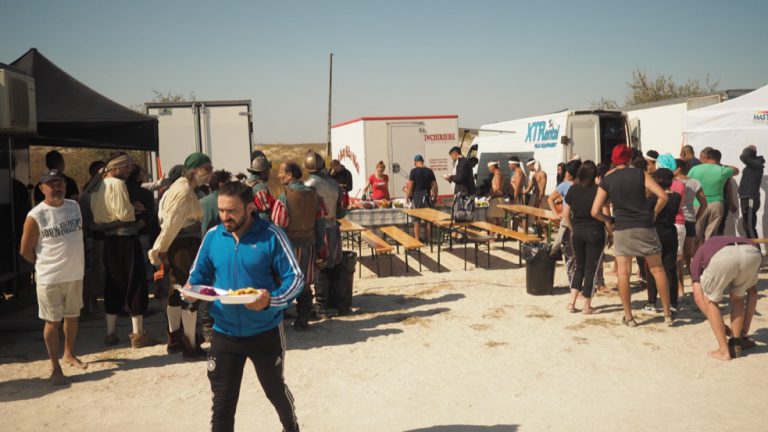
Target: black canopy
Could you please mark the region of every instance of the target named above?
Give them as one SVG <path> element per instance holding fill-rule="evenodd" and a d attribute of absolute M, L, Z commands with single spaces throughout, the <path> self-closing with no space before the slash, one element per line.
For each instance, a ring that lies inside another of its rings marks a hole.
<path fill-rule="evenodd" d="M 38 137 L 34 138 L 31 142 L 38 144 L 92 148 L 108 148 L 158 151 L 158 123 L 157 119 L 139 113 L 123 106 L 94 91 L 65 72 L 41 54 L 33 47 L 21 57 L 12 63 L 12 66 L 28 74 L 35 80 Z"/>

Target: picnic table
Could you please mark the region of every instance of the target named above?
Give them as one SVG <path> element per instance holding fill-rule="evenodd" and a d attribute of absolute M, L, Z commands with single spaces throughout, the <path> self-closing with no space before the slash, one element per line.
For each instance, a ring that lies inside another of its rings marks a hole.
<path fill-rule="evenodd" d="M 499 204 L 498 207 L 510 213 L 519 215 L 532 216 L 538 219 L 543 219 L 547 221 L 547 238 L 548 242 L 551 242 L 551 238 L 553 221 L 558 221 L 561 219 L 552 210 L 546 210 L 541 208 L 518 204 Z"/>
<path fill-rule="evenodd" d="M 402 209 L 401 211 L 409 217 L 419 219 L 427 223 L 428 227 L 433 227 L 438 229 L 438 239 L 442 238 L 443 230 L 452 231 L 461 232 L 467 239 L 467 229 L 471 226 L 473 222 L 452 222 L 450 214 L 431 208 L 421 208 L 417 209 Z M 441 245 L 439 241 L 437 244 L 437 271 L 440 272 L 441 254 Z M 466 269 L 467 254 L 465 242 L 464 260 Z M 430 238 L 430 251 L 433 251 L 433 242 Z"/>

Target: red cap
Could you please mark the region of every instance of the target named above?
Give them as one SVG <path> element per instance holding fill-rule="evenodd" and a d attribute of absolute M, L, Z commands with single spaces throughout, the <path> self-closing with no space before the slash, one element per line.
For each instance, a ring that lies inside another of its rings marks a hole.
<path fill-rule="evenodd" d="M 615 165 L 620 165 L 628 163 L 631 159 L 632 155 L 632 149 L 625 144 L 620 144 L 615 146 L 612 150 L 611 158 L 611 162 Z"/>

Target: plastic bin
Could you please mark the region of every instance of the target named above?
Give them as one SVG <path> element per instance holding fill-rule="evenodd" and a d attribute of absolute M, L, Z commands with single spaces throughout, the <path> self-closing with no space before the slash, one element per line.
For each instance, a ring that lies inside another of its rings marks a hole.
<path fill-rule="evenodd" d="M 555 270 L 556 264 L 559 258 L 550 256 L 551 244 L 538 242 L 528 243 L 523 245 L 523 257 L 526 261 L 526 290 L 528 294 L 535 295 L 551 295 L 553 291 Z"/>
<path fill-rule="evenodd" d="M 357 260 L 357 254 L 353 251 L 344 251 L 339 265 L 334 268 L 332 274 L 329 275 L 330 283 L 329 308 L 338 309 L 340 315 L 344 315 L 349 314 L 352 302 L 354 274 L 356 270 Z"/>

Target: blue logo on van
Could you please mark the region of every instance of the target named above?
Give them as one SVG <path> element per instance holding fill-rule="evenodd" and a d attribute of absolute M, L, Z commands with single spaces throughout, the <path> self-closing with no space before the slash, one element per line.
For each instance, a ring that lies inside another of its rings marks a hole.
<path fill-rule="evenodd" d="M 560 125 L 555 125 L 552 119 L 545 121 L 530 122 L 528 125 L 528 129 L 525 141 L 533 143 L 535 148 L 540 149 L 556 147 L 558 138 L 559 138 Z"/>

